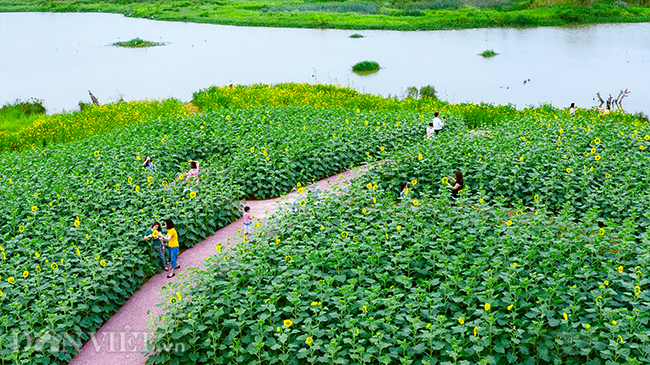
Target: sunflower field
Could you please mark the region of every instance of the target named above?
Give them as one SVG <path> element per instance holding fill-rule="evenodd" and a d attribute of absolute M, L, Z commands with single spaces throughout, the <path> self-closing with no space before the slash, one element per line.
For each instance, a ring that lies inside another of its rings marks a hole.
<path fill-rule="evenodd" d="M 650 321 L 648 213 L 643 208 L 650 199 L 650 181 L 644 173 L 649 168 L 650 126 L 620 113 L 603 117 L 581 114 L 576 116 L 532 108 L 481 130 L 466 128 L 463 115 L 450 116 L 452 126 L 433 140 L 413 139 L 410 144 L 379 155 L 366 174 L 336 193 L 316 196 L 304 190 L 299 201 L 283 208 L 265 227 L 227 253 L 218 246 L 205 271 L 197 271 L 167 289 L 163 299 L 165 313 L 153 319 L 157 330 L 151 343 L 154 353 L 147 363 L 254 364 L 638 364 L 650 362 Z M 457 169 L 464 173 L 465 185 L 458 200 L 451 200 L 446 183 Z M 404 183 L 410 188 L 406 197 L 397 198 Z M 172 347 L 174 343 L 187 344 L 182 350 Z"/>
<path fill-rule="evenodd" d="M 143 232 L 154 222 L 170 218 L 177 224 L 181 246 L 189 247 L 241 216 L 242 199 L 277 197 L 292 190 L 296 181 L 307 183 L 377 159 L 393 150 L 406 148 L 412 141 L 421 137 L 427 115 L 414 112 L 373 111 L 303 107 L 258 107 L 219 110 L 188 118 L 171 117 L 130 125 L 73 142 L 0 155 L 0 303 L 2 323 L 0 327 L 0 360 L 8 363 L 41 364 L 69 362 L 83 342 L 120 308 L 135 290 L 158 270 L 150 242 L 142 241 Z M 201 161 L 199 181 L 188 181 L 185 175 L 191 159 Z M 145 170 L 142 165 L 147 155 L 153 158 L 155 171 Z"/>

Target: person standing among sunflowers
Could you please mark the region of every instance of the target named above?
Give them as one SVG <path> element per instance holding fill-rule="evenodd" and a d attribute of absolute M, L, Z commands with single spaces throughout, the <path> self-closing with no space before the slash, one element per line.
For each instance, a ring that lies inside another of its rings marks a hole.
<path fill-rule="evenodd" d="M 145 232 L 144 241 L 153 237 L 152 248 L 154 255 L 158 254 L 161 260 L 163 270 L 168 270 L 165 255 L 165 248 L 164 243 L 161 237 L 160 227 L 161 227 L 159 222 L 154 222 L 151 227 Z"/>
<path fill-rule="evenodd" d="M 177 265 L 177 258 L 179 250 L 178 234 L 176 230 L 173 222 L 170 218 L 165 221 L 165 226 L 167 230 L 167 236 L 161 236 L 162 240 L 168 241 L 168 249 L 170 260 L 170 264 L 171 271 L 167 278 L 171 278 L 175 276 L 175 270 L 180 269 L 180 265 Z"/>

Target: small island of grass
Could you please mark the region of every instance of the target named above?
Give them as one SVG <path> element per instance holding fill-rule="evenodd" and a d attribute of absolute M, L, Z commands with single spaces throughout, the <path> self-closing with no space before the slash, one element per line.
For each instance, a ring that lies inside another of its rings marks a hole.
<path fill-rule="evenodd" d="M 493 50 L 489 50 L 485 49 L 482 53 L 478 54 L 485 58 L 493 57 L 493 56 L 499 55 Z"/>
<path fill-rule="evenodd" d="M 364 36 L 360 34 L 356 33 L 351 35 L 350 34 L 349 38 L 363 38 Z"/>
<path fill-rule="evenodd" d="M 374 73 L 380 69 L 380 67 L 378 63 L 373 61 L 361 61 L 363 62 L 359 62 L 353 66 L 352 65 L 352 70 L 357 73 L 362 74 Z"/>
<path fill-rule="evenodd" d="M 159 46 L 164 45 L 164 43 L 162 42 L 155 42 L 144 40 L 140 38 L 135 38 L 128 41 L 116 42 L 111 45 L 118 47 L 135 48 L 141 48 Z"/>

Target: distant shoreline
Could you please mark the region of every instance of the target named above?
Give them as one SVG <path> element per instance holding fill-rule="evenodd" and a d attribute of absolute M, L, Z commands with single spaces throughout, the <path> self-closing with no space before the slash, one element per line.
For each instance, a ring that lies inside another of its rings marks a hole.
<path fill-rule="evenodd" d="M 650 22 L 650 7 L 631 4 L 624 5 L 596 1 L 591 7 L 577 4 L 555 4 L 540 6 L 535 2 L 525 1 L 500 2 L 493 0 L 486 0 L 487 6 L 469 6 L 458 0 L 434 0 L 381 3 L 375 2 L 329 1 L 299 4 L 282 5 L 264 0 L 251 0 L 246 2 L 227 0 L 216 3 L 196 3 L 174 0 L 162 4 L 150 2 L 118 4 L 99 1 L 78 3 L 68 0 L 46 3 L 25 3 L 14 0 L 0 0 L 0 12 L 95 12 L 116 13 L 131 17 L 158 20 L 242 26 L 333 29 L 368 30 L 399 30 L 403 31 L 490 28 L 500 27 L 511 28 L 608 23 L 627 23 Z"/>

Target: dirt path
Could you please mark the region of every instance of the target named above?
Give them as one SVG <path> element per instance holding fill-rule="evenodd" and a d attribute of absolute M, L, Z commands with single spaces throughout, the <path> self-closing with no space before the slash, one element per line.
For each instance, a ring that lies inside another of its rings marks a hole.
<path fill-rule="evenodd" d="M 151 335 L 148 331 L 149 312 L 155 315 L 162 314 L 162 309 L 155 306 L 163 300 L 159 294 L 164 286 L 171 281 L 177 281 L 179 276 L 171 279 L 166 278 L 167 272 L 163 272 L 152 277 L 122 306 L 119 312 L 115 313 L 83 347 L 70 364 L 107 365 L 145 365 L 146 356 L 140 353 L 144 348 L 147 340 Z M 243 222 L 241 218 L 219 230 L 214 234 L 181 254 L 178 259 L 178 263 L 182 268 L 176 272 L 182 273 L 187 267 L 203 267 L 204 258 L 214 255 L 216 246 L 220 243 L 225 247 L 227 242 L 239 242 L 242 238 Z M 283 197 L 268 200 L 254 201 L 249 201 L 245 204 L 250 206 L 254 221 L 264 223 L 267 217 L 274 213 L 282 202 L 293 202 L 299 195 L 296 191 Z M 361 174 L 366 170 L 357 168 L 319 181 L 309 186 L 304 187 L 305 191 L 316 186 L 325 191 L 331 191 L 334 186 L 342 183 L 346 183 L 351 179 Z"/>

